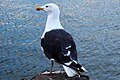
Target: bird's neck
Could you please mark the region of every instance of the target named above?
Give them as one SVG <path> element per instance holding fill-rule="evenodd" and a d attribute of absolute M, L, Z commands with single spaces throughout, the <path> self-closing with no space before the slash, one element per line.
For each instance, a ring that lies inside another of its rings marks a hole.
<path fill-rule="evenodd" d="M 44 32 L 41 38 L 43 38 L 46 32 L 50 31 L 54 29 L 64 29 L 61 24 L 59 20 L 59 14 L 48 14 L 47 21 Z"/>
<path fill-rule="evenodd" d="M 60 22 L 59 19 L 59 14 L 54 14 L 50 13 L 52 14 L 48 14 L 47 21 L 45 29 L 46 32 L 51 30 L 54 29 L 63 29 L 63 27 L 62 27 Z"/>

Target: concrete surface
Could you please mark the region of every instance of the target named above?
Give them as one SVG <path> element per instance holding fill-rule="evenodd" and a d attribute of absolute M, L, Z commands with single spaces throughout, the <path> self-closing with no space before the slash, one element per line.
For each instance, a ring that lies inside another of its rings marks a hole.
<path fill-rule="evenodd" d="M 35 10 L 35 4 L 40 4 L 42 5 L 46 3 L 51 2 L 58 4 L 60 8 L 61 12 L 60 20 L 64 28 L 73 36 L 77 46 L 79 61 L 88 71 L 87 75 L 92 79 L 90 80 L 119 80 L 120 78 L 120 0 L 48 0 L 0 0 L 0 80 L 20 80 L 24 78 L 29 79 L 30 79 L 42 71 L 47 70 L 49 65 L 49 61 L 46 58 L 41 51 L 40 46 L 40 36 L 41 36 L 44 29 L 47 14 L 43 11 L 39 12 Z M 60 69 L 60 65 L 56 65 L 54 69 Z"/>

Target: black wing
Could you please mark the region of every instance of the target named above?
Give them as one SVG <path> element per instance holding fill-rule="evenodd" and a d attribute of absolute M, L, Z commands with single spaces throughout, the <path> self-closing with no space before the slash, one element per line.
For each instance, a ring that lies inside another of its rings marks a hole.
<path fill-rule="evenodd" d="M 54 29 L 56 30 L 52 30 L 46 33 L 44 37 L 44 38 L 41 39 L 41 46 L 43 47 L 45 55 L 46 55 L 48 59 L 55 59 L 56 62 L 57 60 L 57 62 L 62 64 L 73 69 L 80 74 L 80 72 L 86 72 L 85 68 L 78 63 L 77 60 L 77 54 L 75 42 L 74 43 L 73 39 L 70 34 L 65 31 L 66 30 L 58 29 Z"/>
<path fill-rule="evenodd" d="M 56 60 L 57 62 L 62 63 L 68 62 L 72 60 L 78 61 L 77 60 L 77 54 L 75 42 L 74 43 L 73 39 L 69 33 L 62 29 L 54 29 L 56 30 L 52 30 L 46 33 L 45 34 L 44 38 L 41 39 L 41 46 L 43 47 L 45 55 L 50 59 L 52 59 L 52 58 Z"/>

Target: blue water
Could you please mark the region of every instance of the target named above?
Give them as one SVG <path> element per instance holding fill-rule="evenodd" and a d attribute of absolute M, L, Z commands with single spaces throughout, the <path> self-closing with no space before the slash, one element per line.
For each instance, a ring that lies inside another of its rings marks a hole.
<path fill-rule="evenodd" d="M 43 5 L 44 4 L 49 2 L 53 2 L 59 5 L 61 12 L 60 21 L 64 28 L 69 32 L 70 32 L 73 37 L 75 41 L 77 46 L 79 62 L 88 70 L 88 73 L 85 73 L 93 80 L 119 80 L 120 76 L 120 67 L 119 69 L 120 63 L 120 10 L 120 1 L 118 0 L 101 0 L 103 1 L 97 0 L 59 0 L 61 1 L 53 0 L 8 0 L 2 0 L 4 1 L 0 1 L 0 80 L 20 80 L 24 78 L 29 79 L 30 79 L 42 71 L 50 69 L 49 68 L 49 61 L 45 56 L 41 50 L 40 45 L 40 36 L 42 35 L 46 21 L 47 14 L 43 11 L 39 12 L 35 10 L 35 4 Z M 61 69 L 60 65 L 56 65 L 54 69 Z"/>

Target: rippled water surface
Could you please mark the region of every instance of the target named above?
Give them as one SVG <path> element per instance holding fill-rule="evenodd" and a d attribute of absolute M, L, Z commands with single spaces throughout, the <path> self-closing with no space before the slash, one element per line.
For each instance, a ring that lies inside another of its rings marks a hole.
<path fill-rule="evenodd" d="M 88 70 L 88 73 L 86 73 L 91 79 L 92 80 L 119 80 L 120 78 L 120 0 L 58 0 L 24 0 L 0 0 L 0 80 L 20 80 L 23 78 L 31 79 L 32 77 L 36 75 L 42 71 L 49 69 L 49 61 L 44 55 L 41 50 L 40 45 L 40 37 L 42 34 L 45 24 L 47 15 L 44 11 L 39 12 L 35 10 L 35 4 L 43 5 L 44 4 L 50 2 L 56 3 L 60 7 L 61 13 L 60 19 L 63 26 L 68 32 L 70 32 L 73 37 L 75 41 L 77 46 L 79 62 Z M 56 65 L 54 69 L 61 69 L 60 65 Z"/>

